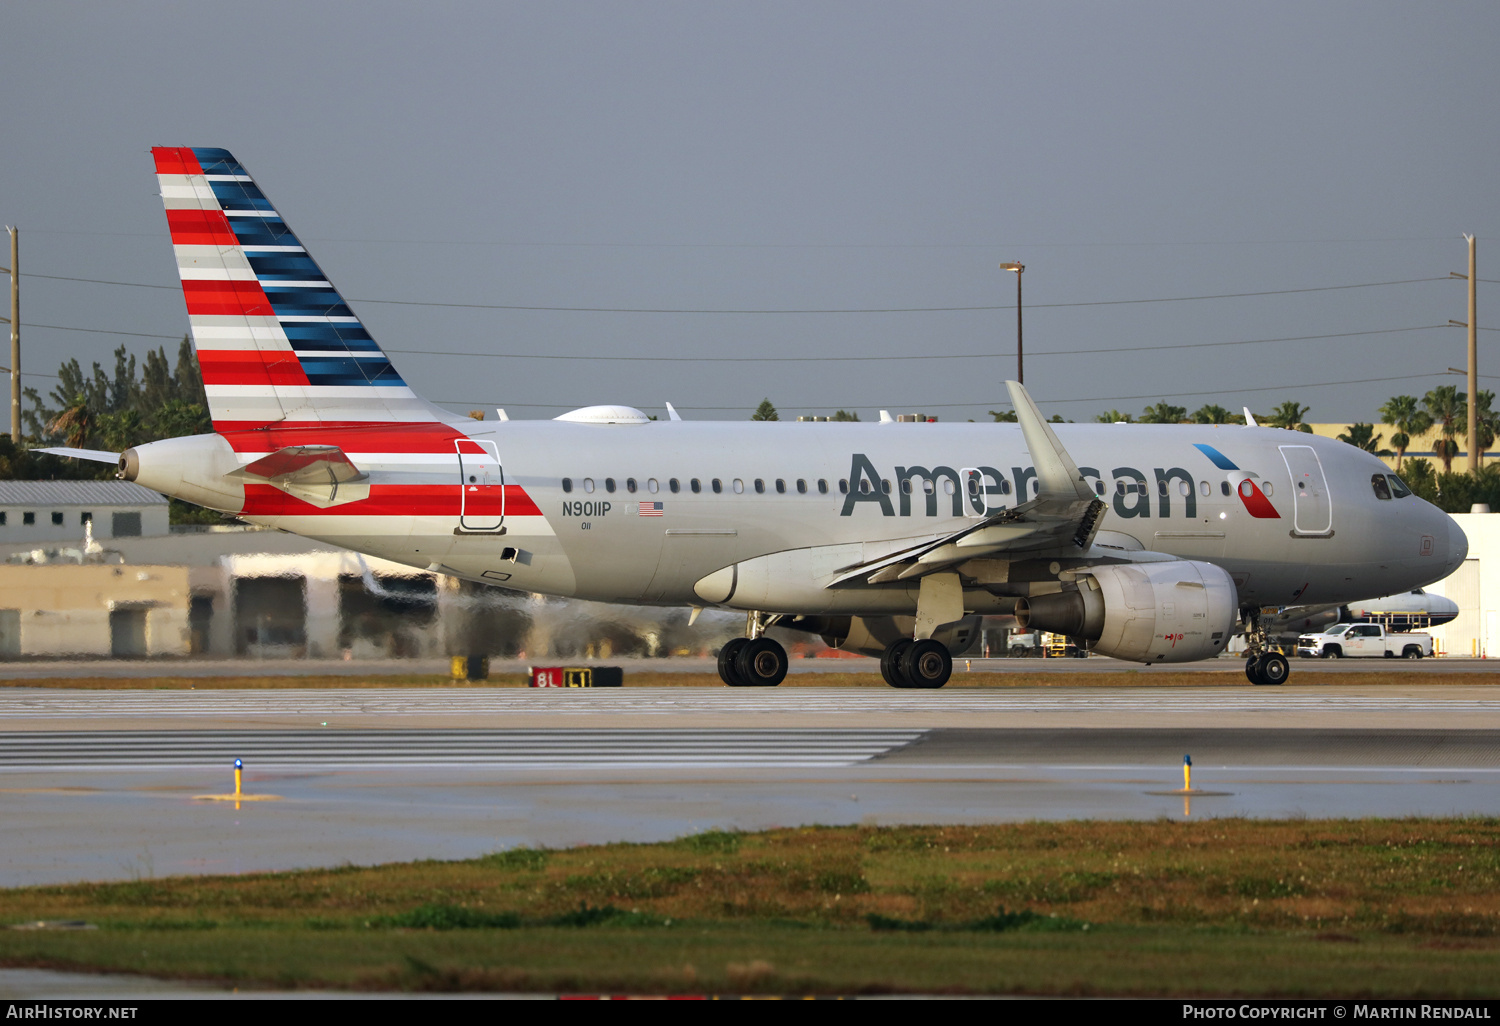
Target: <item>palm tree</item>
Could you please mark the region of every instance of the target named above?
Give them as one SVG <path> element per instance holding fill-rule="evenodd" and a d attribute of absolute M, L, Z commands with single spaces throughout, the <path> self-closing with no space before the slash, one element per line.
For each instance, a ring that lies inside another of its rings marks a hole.
<path fill-rule="evenodd" d="M 48 424 L 48 431 L 63 433 L 68 446 L 76 448 L 86 448 L 96 429 L 96 418 L 87 397 L 79 392 Z"/>
<path fill-rule="evenodd" d="M 1391 456 L 1390 450 L 1380 448 L 1381 434 L 1374 431 L 1374 425 L 1357 422 L 1349 426 L 1347 433 L 1338 435 L 1338 439 L 1377 456 Z"/>
<path fill-rule="evenodd" d="M 1430 390 L 1422 400 L 1424 408 L 1440 431 L 1441 436 L 1434 444 L 1434 450 L 1443 463 L 1445 473 L 1451 472 L 1452 461 L 1457 454 L 1456 436 L 1462 432 L 1467 419 L 1467 397 L 1458 393 L 1457 386 L 1445 385 Z"/>
<path fill-rule="evenodd" d="M 1141 423 L 1160 424 L 1177 424 L 1183 422 L 1186 418 L 1187 412 L 1185 407 L 1174 406 L 1163 401 L 1146 408 L 1141 417 Z"/>
<path fill-rule="evenodd" d="M 1393 397 L 1379 409 L 1384 423 L 1396 428 L 1389 442 L 1396 447 L 1397 462 L 1396 471 L 1400 473 L 1405 452 L 1411 441 L 1411 436 L 1423 433 L 1432 426 L 1432 417 L 1421 408 L 1418 400 L 1412 396 L 1401 395 Z"/>
<path fill-rule="evenodd" d="M 1135 419 L 1133 415 L 1128 413 L 1123 413 L 1117 410 L 1111 409 L 1098 414 L 1094 419 L 1096 423 L 1133 423 Z"/>
<path fill-rule="evenodd" d="M 1306 415 L 1310 412 L 1310 408 L 1306 407 L 1295 401 L 1289 400 L 1278 405 L 1264 422 L 1268 426 L 1300 431 L 1306 433 L 1311 433 L 1312 429 L 1305 421 Z"/>
<path fill-rule="evenodd" d="M 1197 424 L 1230 424 L 1236 421 L 1236 416 L 1228 410 L 1216 404 L 1208 404 L 1201 407 L 1192 414 L 1192 421 Z"/>

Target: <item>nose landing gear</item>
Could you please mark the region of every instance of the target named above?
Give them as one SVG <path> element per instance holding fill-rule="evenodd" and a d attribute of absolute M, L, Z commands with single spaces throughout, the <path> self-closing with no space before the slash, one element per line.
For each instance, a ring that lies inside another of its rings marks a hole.
<path fill-rule="evenodd" d="M 1248 645 L 1245 672 L 1248 680 L 1255 685 L 1281 685 L 1288 679 L 1290 672 L 1289 662 L 1283 655 L 1270 649 L 1268 633 L 1261 621 L 1259 608 L 1242 609 L 1241 614 L 1247 628 L 1246 633 Z"/>

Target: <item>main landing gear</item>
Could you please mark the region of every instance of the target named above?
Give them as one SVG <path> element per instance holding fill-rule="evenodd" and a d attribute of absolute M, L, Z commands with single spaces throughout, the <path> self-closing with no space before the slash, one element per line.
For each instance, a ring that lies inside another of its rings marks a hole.
<path fill-rule="evenodd" d="M 747 632 L 751 636 L 732 639 L 719 652 L 717 670 L 725 685 L 772 687 L 780 684 L 788 671 L 788 659 L 785 649 L 775 640 L 764 636 L 764 631 L 780 617 L 752 612 L 747 619 Z"/>
<path fill-rule="evenodd" d="M 917 640 L 901 639 L 886 647 L 880 659 L 880 672 L 888 685 L 899 688 L 940 688 L 948 681 L 952 671 L 952 658 L 946 646 L 932 639 Z"/>
<path fill-rule="evenodd" d="M 1251 683 L 1257 685 L 1281 685 L 1289 678 L 1290 668 L 1288 660 L 1278 652 L 1270 650 L 1269 639 L 1261 622 L 1259 609 L 1242 610 L 1242 617 L 1246 623 L 1248 647 L 1245 673 Z"/>

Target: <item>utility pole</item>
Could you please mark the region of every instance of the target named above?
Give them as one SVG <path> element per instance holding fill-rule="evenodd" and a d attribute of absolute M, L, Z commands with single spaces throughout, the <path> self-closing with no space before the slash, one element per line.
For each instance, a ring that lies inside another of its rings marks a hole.
<path fill-rule="evenodd" d="M 1458 322 L 1450 319 L 1450 324 L 1466 327 L 1468 347 L 1467 374 L 1467 440 L 1469 473 L 1478 474 L 1482 452 L 1478 444 L 1477 375 L 1477 287 L 1476 236 L 1465 233 L 1463 237 L 1468 241 L 1468 275 L 1450 272 L 1450 278 L 1467 278 L 1468 286 L 1467 322 Z"/>
<path fill-rule="evenodd" d="M 18 258 L 18 228 L 7 226 L 10 242 L 10 266 L 0 270 L 8 272 L 11 278 L 10 299 L 10 318 L 0 318 L 10 324 L 10 342 L 11 364 L 8 369 L 11 377 L 10 431 L 13 445 L 21 445 L 21 405 L 22 399 L 20 369 L 19 263 Z"/>
<path fill-rule="evenodd" d="M 1016 273 L 1017 293 L 1017 382 L 1024 385 L 1023 349 L 1022 342 L 1022 275 L 1025 269 L 1023 264 L 1016 262 L 1008 262 L 999 264 L 1000 269 Z"/>

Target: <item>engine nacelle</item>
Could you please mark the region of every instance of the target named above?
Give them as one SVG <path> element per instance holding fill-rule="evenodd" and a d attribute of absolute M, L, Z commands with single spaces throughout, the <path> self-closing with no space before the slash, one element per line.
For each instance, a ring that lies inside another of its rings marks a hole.
<path fill-rule="evenodd" d="M 232 446 L 219 434 L 209 434 L 171 438 L 143 444 L 126 450 L 120 457 L 118 477 L 173 497 L 221 511 L 238 512 L 244 508 L 244 486 L 241 480 L 224 476 L 240 467 Z"/>
<path fill-rule="evenodd" d="M 1214 657 L 1223 652 L 1236 623 L 1237 591 L 1228 573 L 1213 564 L 1184 560 L 1102 566 L 1080 569 L 1077 586 L 1061 592 L 1019 600 L 1015 617 L 1022 628 L 1058 633 L 1089 640 L 1091 650 L 1116 658 L 1140 662 L 1184 662 Z"/>

